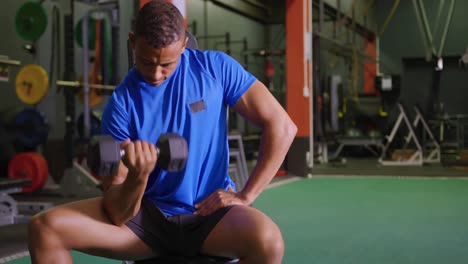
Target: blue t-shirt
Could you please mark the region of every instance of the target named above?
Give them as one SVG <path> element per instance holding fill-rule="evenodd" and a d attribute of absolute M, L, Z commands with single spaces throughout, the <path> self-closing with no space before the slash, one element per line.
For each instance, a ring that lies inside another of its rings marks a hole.
<path fill-rule="evenodd" d="M 257 79 L 245 70 L 240 64 L 225 53 L 214 51 L 205 51 L 186 49 L 182 55 L 176 69 L 161 86 L 152 86 L 146 83 L 138 71 L 133 67 L 124 79 L 114 91 L 105 108 L 102 119 L 102 133 L 111 135 L 117 140 L 122 141 L 128 138 L 132 140 L 143 140 L 156 143 L 162 133 L 177 133 L 186 139 L 188 144 L 188 157 L 185 169 L 180 172 L 168 172 L 157 167 L 150 175 L 143 198 L 150 200 L 168 216 L 193 213 L 195 204 L 201 201 L 217 189 L 227 189 L 230 185 L 235 187 L 227 172 L 229 164 L 229 152 L 227 136 L 227 106 L 233 106 Z"/>

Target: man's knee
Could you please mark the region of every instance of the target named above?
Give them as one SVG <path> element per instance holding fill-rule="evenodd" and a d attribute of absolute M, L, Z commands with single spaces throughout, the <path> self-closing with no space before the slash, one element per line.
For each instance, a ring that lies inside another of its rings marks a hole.
<path fill-rule="evenodd" d="M 239 210 L 244 209 L 236 215 L 237 219 L 235 220 L 248 225 L 248 228 L 244 229 L 247 233 L 246 237 L 247 241 L 246 247 L 249 252 L 248 255 L 252 254 L 262 258 L 263 259 L 281 259 L 284 254 L 284 240 L 280 229 L 273 220 L 261 212 L 251 208 L 240 208 Z M 277 263 L 275 260 L 270 263 Z"/>
<path fill-rule="evenodd" d="M 279 228 L 274 223 L 266 224 L 263 228 L 258 228 L 255 236 L 256 252 L 257 254 L 261 254 L 265 256 L 276 258 L 282 258 L 284 251 L 284 242 L 283 237 Z"/>
<path fill-rule="evenodd" d="M 56 232 L 56 228 L 58 224 L 58 220 L 53 212 L 45 212 L 36 215 L 31 218 L 28 224 L 28 238 L 29 244 L 40 244 L 44 246 L 49 242 L 53 241 L 57 234 Z"/>
<path fill-rule="evenodd" d="M 47 218 L 42 214 L 36 214 L 38 215 L 34 215 L 30 220 L 28 224 L 28 233 L 29 237 L 36 237 L 39 232 L 43 231 L 45 226 L 47 226 Z"/>

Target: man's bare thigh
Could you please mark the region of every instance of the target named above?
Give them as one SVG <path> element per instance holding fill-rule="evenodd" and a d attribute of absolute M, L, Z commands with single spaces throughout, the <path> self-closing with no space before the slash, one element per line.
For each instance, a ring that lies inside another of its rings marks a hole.
<path fill-rule="evenodd" d="M 74 202 L 55 207 L 41 214 L 38 218 L 44 221 L 46 227 L 59 236 L 65 248 L 72 249 L 99 256 L 117 259 L 138 259 L 151 257 L 157 255 L 125 225 L 119 226 L 114 225 L 106 215 L 103 209 L 102 198 L 98 197 Z"/>
<path fill-rule="evenodd" d="M 208 236 L 203 245 L 202 250 L 202 254 L 238 258 L 246 256 L 252 249 L 256 248 L 258 242 L 268 234 L 280 233 L 278 226 L 267 216 L 257 209 L 247 206 L 234 206 L 217 224 Z"/>

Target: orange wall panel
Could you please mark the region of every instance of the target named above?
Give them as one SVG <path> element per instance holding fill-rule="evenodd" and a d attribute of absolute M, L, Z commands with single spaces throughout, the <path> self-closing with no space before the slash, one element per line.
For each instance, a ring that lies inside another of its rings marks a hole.
<path fill-rule="evenodd" d="M 364 64 L 364 89 L 363 89 L 365 94 L 376 94 L 375 83 L 375 79 L 377 72 L 377 64 L 374 62 L 369 61 L 365 63 Z M 373 40 L 367 40 L 366 47 L 366 53 L 369 57 L 374 58 L 375 61 L 376 59 L 376 43 L 375 39 L 371 39 Z"/>
<path fill-rule="evenodd" d="M 286 109 L 298 128 L 297 137 L 306 137 L 310 135 L 309 119 L 310 115 L 309 110 L 309 98 L 303 95 L 303 90 L 305 85 L 304 80 L 304 31 L 303 27 L 304 9 L 304 0 L 286 0 L 286 69 L 287 73 L 286 82 Z"/>

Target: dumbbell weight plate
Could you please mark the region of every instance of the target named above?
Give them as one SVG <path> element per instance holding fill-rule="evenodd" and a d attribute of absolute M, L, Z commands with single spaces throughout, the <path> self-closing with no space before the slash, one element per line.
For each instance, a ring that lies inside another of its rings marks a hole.
<path fill-rule="evenodd" d="M 92 172 L 99 176 L 104 176 L 115 175 L 121 158 L 125 154 L 120 148 L 120 142 L 115 141 L 111 135 L 99 135 L 92 138 L 91 142 L 88 149 L 88 153 L 87 162 L 88 166 Z M 172 172 L 179 171 L 184 168 L 188 154 L 188 150 L 187 143 L 184 138 L 176 134 L 162 134 L 157 144 L 158 158 L 157 166 L 165 170 Z"/>
<path fill-rule="evenodd" d="M 186 161 L 188 156 L 188 148 L 186 140 L 177 134 L 171 133 L 162 134 L 160 138 L 157 143 L 157 147 L 159 150 L 158 164 L 164 164 L 164 166 L 159 166 L 169 171 L 174 172 L 182 170 L 185 166 Z"/>

